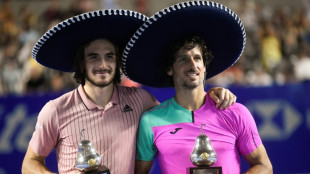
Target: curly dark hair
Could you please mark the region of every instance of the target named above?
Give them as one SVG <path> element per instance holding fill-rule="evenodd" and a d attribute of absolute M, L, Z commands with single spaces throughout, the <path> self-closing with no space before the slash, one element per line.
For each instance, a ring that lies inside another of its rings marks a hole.
<path fill-rule="evenodd" d="M 168 48 L 166 52 L 165 57 L 161 70 L 161 72 L 166 74 L 166 79 L 167 83 L 171 86 L 173 86 L 173 81 L 172 77 L 168 76 L 166 73 L 172 66 L 175 61 L 175 59 L 177 51 L 181 49 L 181 48 L 185 48 L 186 50 L 190 50 L 198 46 L 201 50 L 204 64 L 206 68 L 206 73 L 207 71 L 209 66 L 213 58 L 213 56 L 210 50 L 208 50 L 205 41 L 200 36 L 196 35 L 192 35 L 190 36 L 182 38 L 184 39 L 179 40 L 173 44 Z"/>
<path fill-rule="evenodd" d="M 80 46 L 77 51 L 74 61 L 74 79 L 75 79 L 77 83 L 82 84 L 84 87 L 85 83 L 86 75 L 86 71 L 84 55 L 84 51 L 87 46 L 89 46 L 92 41 L 95 41 L 93 40 L 89 42 Z M 114 85 L 115 84 L 119 84 L 121 81 L 121 77 L 122 73 L 121 69 L 122 69 L 121 59 L 120 55 L 122 55 L 122 53 L 116 44 L 112 41 L 108 39 L 104 38 L 97 38 L 100 39 L 105 39 L 112 43 L 115 48 L 116 56 L 116 63 L 115 76 L 113 80 Z"/>

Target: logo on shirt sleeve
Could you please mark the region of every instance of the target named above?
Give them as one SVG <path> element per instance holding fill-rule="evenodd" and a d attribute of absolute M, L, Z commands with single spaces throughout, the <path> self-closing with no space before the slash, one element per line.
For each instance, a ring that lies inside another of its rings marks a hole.
<path fill-rule="evenodd" d="M 128 107 L 127 103 L 123 109 L 123 112 L 129 112 L 134 110 L 129 106 Z"/>
<path fill-rule="evenodd" d="M 183 128 L 175 128 L 175 130 L 170 132 L 170 134 L 175 134 L 181 129 Z"/>

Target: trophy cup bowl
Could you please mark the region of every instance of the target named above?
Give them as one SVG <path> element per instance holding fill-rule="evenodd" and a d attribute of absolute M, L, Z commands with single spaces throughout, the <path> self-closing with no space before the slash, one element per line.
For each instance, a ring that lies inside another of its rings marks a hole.
<path fill-rule="evenodd" d="M 207 125 L 203 124 L 201 126 L 201 135 L 200 135 L 196 138 L 194 150 L 193 150 L 191 156 L 190 154 L 190 159 L 193 165 L 198 166 L 196 167 L 191 167 L 187 169 L 187 173 L 192 174 L 218 174 L 222 174 L 222 167 L 209 167 L 212 165 L 216 162 L 217 158 L 217 156 L 211 144 L 209 137 L 204 134 L 203 131 L 202 126 L 206 126 Z"/>
<path fill-rule="evenodd" d="M 98 169 L 101 164 L 102 160 L 101 156 L 97 153 L 91 142 L 88 140 L 83 140 L 79 143 L 78 152 L 78 153 L 75 164 L 77 169 L 83 172 L 85 172 L 92 171 Z"/>
<path fill-rule="evenodd" d="M 91 141 L 87 140 L 85 140 L 83 133 L 86 130 L 84 129 L 80 132 L 81 134 L 82 140 L 79 142 L 78 147 L 78 152 L 75 164 L 75 166 L 79 171 L 84 172 L 96 171 L 101 165 L 102 161 L 102 157 L 98 154 L 93 145 Z"/>
<path fill-rule="evenodd" d="M 191 162 L 196 166 L 210 166 L 214 164 L 217 159 L 217 158 L 216 154 L 211 145 L 209 138 L 205 135 L 199 135 L 196 140 L 196 141 L 195 147 L 191 155 Z"/>

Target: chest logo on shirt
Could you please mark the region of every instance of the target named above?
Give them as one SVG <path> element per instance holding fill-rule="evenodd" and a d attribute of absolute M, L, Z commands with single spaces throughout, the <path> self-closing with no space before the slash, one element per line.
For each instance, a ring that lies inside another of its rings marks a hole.
<path fill-rule="evenodd" d="M 175 134 L 181 129 L 183 128 L 175 128 L 175 130 L 170 132 L 170 134 Z"/>
<path fill-rule="evenodd" d="M 129 112 L 134 110 L 129 106 L 128 107 L 127 103 L 123 109 L 123 112 Z"/>

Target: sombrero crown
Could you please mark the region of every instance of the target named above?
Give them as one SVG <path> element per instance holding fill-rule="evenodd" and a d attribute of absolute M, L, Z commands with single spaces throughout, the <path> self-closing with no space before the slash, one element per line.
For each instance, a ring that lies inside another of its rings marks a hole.
<path fill-rule="evenodd" d="M 186 1 L 166 8 L 158 12 L 147 20 L 136 32 L 130 40 L 125 48 L 122 61 L 125 75 L 132 80 L 147 86 L 160 87 L 167 87 L 171 85 L 166 79 L 169 77 L 164 73 L 158 71 L 165 57 L 165 52 L 168 47 L 176 41 L 190 35 L 200 35 L 205 41 L 209 50 L 213 53 L 214 58 L 207 70 L 206 79 L 210 78 L 223 71 L 235 63 L 241 55 L 245 46 L 246 36 L 243 24 L 237 15 L 230 9 L 218 3 L 207 1 Z"/>
<path fill-rule="evenodd" d="M 72 73 L 74 64 L 74 57 L 78 48 L 83 44 L 97 38 L 106 38 L 116 43 L 120 49 L 123 49 L 130 38 L 134 33 L 148 18 L 140 13 L 128 10 L 116 9 L 105 9 L 81 14 L 70 18 L 58 24 L 45 33 L 39 40 L 34 47 L 32 53 L 33 58 L 39 63 L 47 67 L 58 70 Z"/>

